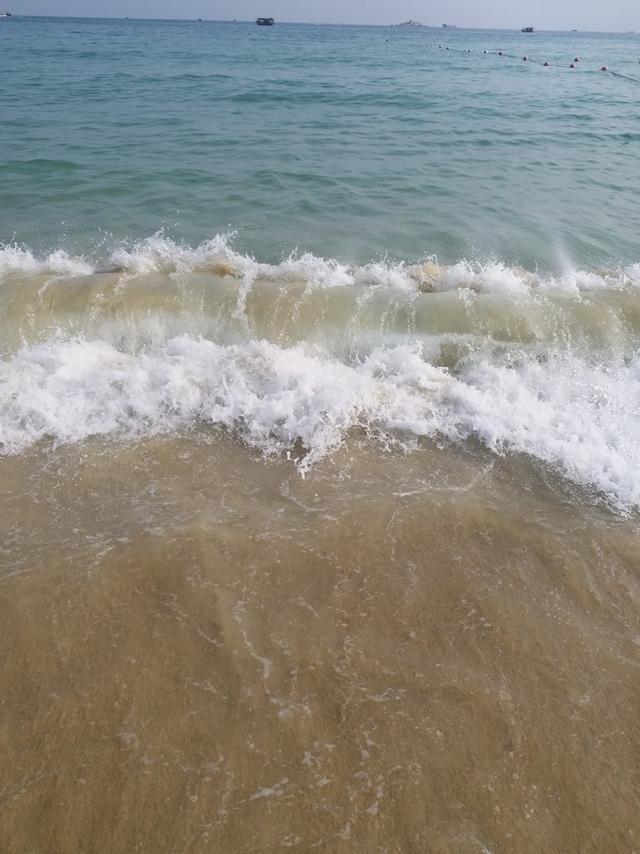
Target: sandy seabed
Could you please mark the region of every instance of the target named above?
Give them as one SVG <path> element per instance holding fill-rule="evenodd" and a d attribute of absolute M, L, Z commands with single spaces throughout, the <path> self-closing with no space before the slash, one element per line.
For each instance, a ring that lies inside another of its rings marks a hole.
<path fill-rule="evenodd" d="M 0 619 L 1 623 L 0 838 L 5 852 L 265 852 L 291 850 L 422 852 L 633 852 L 639 845 L 640 547 L 636 520 L 617 517 L 524 458 L 499 459 L 474 446 L 424 446 L 410 455 L 383 451 L 356 436 L 303 479 L 287 460 L 265 461 L 230 438 L 216 433 L 121 443 L 93 440 L 57 451 L 40 447 L 0 462 Z"/>

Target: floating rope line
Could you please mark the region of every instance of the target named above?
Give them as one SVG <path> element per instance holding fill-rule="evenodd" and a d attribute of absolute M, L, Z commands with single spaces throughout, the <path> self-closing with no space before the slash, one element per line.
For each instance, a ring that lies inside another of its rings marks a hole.
<path fill-rule="evenodd" d="M 636 83 L 640 83 L 640 80 L 635 78 L 629 77 L 630 76 L 619 74 L 621 73 L 610 71 L 612 72 L 610 72 L 612 76 L 631 81 Z"/>
<path fill-rule="evenodd" d="M 483 55 L 495 55 L 541 66 L 547 68 L 566 68 L 576 70 L 583 68 L 580 57 L 575 57 L 573 61 L 567 65 L 561 65 L 547 61 L 542 62 L 538 59 L 533 59 L 527 55 L 520 56 L 506 52 L 502 50 L 491 50 L 483 49 Z M 598 69 L 601 72 L 606 72 L 615 77 L 639 84 L 639 79 L 610 70 L 607 66 L 603 66 Z M 449 46 L 439 43 L 436 48 L 457 53 L 469 54 L 473 53 L 473 49 L 463 49 Z M 433 48 L 437 46 L 432 43 L 427 43 L 427 47 Z M 590 70 L 585 68 L 586 71 Z"/>

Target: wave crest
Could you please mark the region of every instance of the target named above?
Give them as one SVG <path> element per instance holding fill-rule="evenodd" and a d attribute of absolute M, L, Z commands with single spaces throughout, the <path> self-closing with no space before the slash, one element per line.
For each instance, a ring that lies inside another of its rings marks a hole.
<path fill-rule="evenodd" d="M 182 275 L 201 272 L 248 281 L 304 282 L 309 285 L 330 288 L 349 286 L 377 286 L 401 291 L 442 292 L 468 289 L 479 293 L 522 294 L 535 290 L 577 293 L 640 285 L 640 264 L 606 270 L 588 271 L 568 267 L 559 274 L 541 273 L 497 261 L 461 260 L 448 266 L 431 257 L 419 263 L 378 261 L 357 265 L 316 256 L 311 253 L 294 254 L 276 263 L 260 262 L 233 249 L 233 235 L 220 234 L 194 247 L 179 243 L 160 233 L 134 244 L 117 246 L 100 263 L 68 255 L 62 248 L 38 259 L 31 250 L 12 244 L 0 246 L 0 281 L 9 276 L 38 276 L 65 277 L 84 276 L 101 271 L 117 272 L 128 278 L 142 277 L 155 273 Z"/>

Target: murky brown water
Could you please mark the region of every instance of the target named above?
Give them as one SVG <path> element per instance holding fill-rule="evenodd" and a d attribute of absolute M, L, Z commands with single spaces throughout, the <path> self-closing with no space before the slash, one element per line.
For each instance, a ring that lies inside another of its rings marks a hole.
<path fill-rule="evenodd" d="M 501 459 L 473 446 L 425 446 L 407 457 L 352 439 L 304 480 L 286 460 L 264 461 L 230 439 L 213 434 L 118 444 L 93 440 L 55 451 L 36 448 L 0 461 L 0 848 L 10 854 L 65 852 L 283 852 L 631 852 L 640 850 L 640 544 L 636 517 L 624 519 L 590 504 L 559 479 L 522 458 Z"/>

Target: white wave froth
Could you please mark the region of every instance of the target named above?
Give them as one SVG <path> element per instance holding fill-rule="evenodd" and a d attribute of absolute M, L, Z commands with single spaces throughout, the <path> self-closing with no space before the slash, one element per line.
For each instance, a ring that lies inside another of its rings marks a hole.
<path fill-rule="evenodd" d="M 63 250 L 57 250 L 42 258 L 37 258 L 31 251 L 12 244 L 0 246 L 0 282 L 5 276 L 20 274 L 30 276 L 49 274 L 57 276 L 79 276 L 88 275 L 95 271 L 93 265 L 83 259 L 70 256 Z"/>
<path fill-rule="evenodd" d="M 180 430 L 196 423 L 207 423 L 229 429 L 266 454 L 289 452 L 299 445 L 306 450 L 297 464 L 303 472 L 339 446 L 351 428 L 365 428 L 372 437 L 410 444 L 418 437 L 442 436 L 454 441 L 476 436 L 496 453 L 523 452 L 554 466 L 576 482 L 603 492 L 619 508 L 640 507 L 640 359 L 603 366 L 567 352 L 541 358 L 522 352 L 519 357 L 477 352 L 453 375 L 430 363 L 419 343 L 379 348 L 358 362 L 346 363 L 305 345 L 284 348 L 262 340 L 226 346 L 181 335 L 162 344 L 125 354 L 104 341 L 53 341 L 23 349 L 0 365 L 0 446 L 4 454 L 14 454 L 47 437 L 57 443 L 76 442 L 93 435 L 132 438 Z"/>
<path fill-rule="evenodd" d="M 200 420 L 237 431 L 247 443 L 268 453 L 285 451 L 299 440 L 308 451 L 301 465 L 303 470 L 340 444 L 346 431 L 357 424 L 410 427 L 419 403 L 422 419 L 426 418 L 429 398 L 419 392 L 435 392 L 447 378 L 444 372 L 421 361 L 417 348 L 403 347 L 373 354 L 359 365 L 352 367 L 306 351 L 302 346 L 284 349 L 264 341 L 225 347 L 206 340 L 180 336 L 157 348 L 135 354 L 122 353 L 106 343 L 77 341 L 47 344 L 21 350 L 11 361 L 0 364 L 0 443 L 6 453 L 16 453 L 43 437 L 52 437 L 58 442 L 75 442 L 92 435 L 136 436 L 175 430 Z"/>
<path fill-rule="evenodd" d="M 150 238 L 114 249 L 100 265 L 87 259 L 70 256 L 60 249 L 39 259 L 28 249 L 12 244 L 0 246 L 0 280 L 9 275 L 35 276 L 45 274 L 68 277 L 88 275 L 100 268 L 116 270 L 129 279 L 156 273 L 182 275 L 201 272 L 209 272 L 238 279 L 240 291 L 248 292 L 256 281 L 303 282 L 312 287 L 334 288 L 349 286 L 375 286 L 403 292 L 466 290 L 516 296 L 524 295 L 531 291 L 553 291 L 573 294 L 625 287 L 636 287 L 640 282 L 640 264 L 610 270 L 586 271 L 568 267 L 560 274 L 537 273 L 496 261 L 475 261 L 463 260 L 451 265 L 441 265 L 434 258 L 417 264 L 381 261 L 358 265 L 318 257 L 310 253 L 294 254 L 274 264 L 260 262 L 233 249 L 233 235 L 220 234 L 194 247 L 179 243 L 159 233 Z"/>

